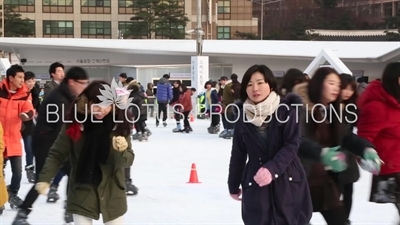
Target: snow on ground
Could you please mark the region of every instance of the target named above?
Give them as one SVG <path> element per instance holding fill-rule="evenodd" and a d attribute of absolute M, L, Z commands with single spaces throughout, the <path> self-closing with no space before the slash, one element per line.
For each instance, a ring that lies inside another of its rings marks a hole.
<path fill-rule="evenodd" d="M 210 225 L 219 224 L 233 225 L 242 223 L 241 219 L 240 204 L 229 197 L 227 185 L 227 177 L 231 146 L 231 141 L 220 139 L 215 135 L 207 134 L 208 121 L 198 120 L 193 125 L 194 132 L 190 134 L 172 133 L 175 122 L 169 119 L 167 128 L 161 127 L 155 128 L 155 121 L 151 119 L 148 123 L 153 133 L 148 142 L 133 141 L 133 147 L 136 157 L 132 170 L 132 177 L 134 182 L 139 188 L 139 195 L 132 197 L 128 197 L 129 207 L 125 219 L 125 224 L 175 224 L 206 224 Z M 368 202 L 371 175 L 362 171 L 362 177 L 355 187 L 354 205 L 351 217 L 354 225 L 389 225 L 394 224 L 397 214 L 393 205 L 380 205 Z M 61 199 L 55 204 L 46 203 L 46 197 L 42 196 L 38 199 L 29 218 L 29 222 L 34 225 L 52 225 L 63 224 L 63 202 L 65 196 L 66 177 L 60 186 L 60 192 Z M 10 225 L 16 214 L 8 205 L 0 219 L 0 224 Z M 198 174 L 201 184 L 187 184 L 192 163 L 196 163 Z M 20 197 L 24 197 L 32 185 L 28 183 L 24 172 L 20 194 Z M 311 222 L 315 225 L 326 225 L 320 214 L 315 214 Z M 8 183 L 11 176 L 11 170 L 8 164 L 6 172 L 6 178 Z M 94 224 L 102 224 L 100 220 Z"/>

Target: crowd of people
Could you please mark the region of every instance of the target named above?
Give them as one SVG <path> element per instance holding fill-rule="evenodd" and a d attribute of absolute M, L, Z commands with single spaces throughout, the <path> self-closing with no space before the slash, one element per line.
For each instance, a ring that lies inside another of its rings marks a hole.
<path fill-rule="evenodd" d="M 280 86 L 271 71 L 266 65 L 254 65 L 247 70 L 240 83 L 236 74 L 221 77 L 218 81 L 207 81 L 198 96 L 204 96 L 204 113 L 210 120 L 208 132 L 233 141 L 229 169 L 228 182 L 229 192 L 232 198 L 242 202 L 242 218 L 245 225 L 309 225 L 313 212 L 318 212 L 324 217 L 328 225 L 351 225 L 350 217 L 354 184 L 360 178 L 359 167 L 373 174 L 370 202 L 393 204 L 400 213 L 400 62 L 387 64 L 380 79 L 364 84 L 362 90 L 352 75 L 337 73 L 334 69 L 327 67 L 320 68 L 310 76 L 297 69 L 288 69 Z M 57 191 L 61 178 L 68 176 L 67 194 L 64 217 L 66 223 L 90 224 L 101 215 L 106 225 L 123 225 L 123 217 L 127 210 L 127 195 L 138 195 L 138 188 L 132 183 L 131 169 L 135 156 L 131 146 L 133 140 L 145 141 L 152 134 L 146 123 L 148 114 L 156 116 L 156 128 L 160 125 L 167 126 L 168 107 L 172 107 L 176 124 L 173 133 L 187 133 L 194 132 L 188 118 L 193 109 L 192 96 L 196 96 L 196 89 L 187 87 L 179 81 L 171 83 L 167 73 L 158 81 L 156 94 L 153 84 L 149 83 L 146 90 L 138 81 L 124 73 L 119 75 L 128 103 L 135 107 L 126 108 L 116 107 L 114 102 L 105 105 L 100 97 L 110 84 L 104 81 L 89 81 L 89 76 L 83 68 L 73 66 L 65 73 L 62 63 L 55 62 L 49 66 L 50 81 L 44 87 L 43 100 L 39 100 L 40 90 L 35 81 L 35 74 L 13 64 L 6 72 L 6 79 L 0 83 L 0 164 L 11 166 L 12 175 L 8 186 L 0 172 L 0 213 L 6 202 L 18 211 L 12 225 L 28 225 L 28 217 L 39 194 L 47 195 L 49 204 L 59 199 Z M 22 156 L 26 158 L 25 169 L 28 180 L 34 184 L 24 199 L 18 197 L 22 175 Z M 333 111 L 343 115 L 345 119 L 332 114 Z M 220 122 L 224 128 L 220 133 Z"/>
<path fill-rule="evenodd" d="M 370 202 L 392 204 L 400 214 L 400 62 L 388 63 L 381 78 L 368 83 L 358 96 L 356 79 L 347 74 L 340 74 L 330 67 L 319 68 L 310 78 L 299 70 L 293 68 L 287 72 L 280 88 L 270 68 L 263 65 L 254 65 L 247 70 L 242 79 L 240 96 L 242 113 L 237 114 L 240 118 L 235 125 L 229 171 L 228 185 L 230 194 L 233 199 L 242 201 L 242 216 L 244 224 L 276 225 L 280 224 L 301 225 L 309 224 L 313 212 L 321 213 L 328 225 L 351 225 L 350 216 L 352 205 L 353 185 L 359 178 L 359 167 L 373 174 Z M 303 105 L 299 113 L 297 105 Z"/>

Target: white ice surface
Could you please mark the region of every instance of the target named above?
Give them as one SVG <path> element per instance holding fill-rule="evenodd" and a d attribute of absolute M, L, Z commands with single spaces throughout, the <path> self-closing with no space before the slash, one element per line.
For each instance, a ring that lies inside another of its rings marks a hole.
<path fill-rule="evenodd" d="M 229 197 L 227 185 L 227 177 L 231 146 L 231 140 L 224 140 L 207 133 L 208 121 L 197 120 L 193 125 L 194 132 L 190 134 L 171 133 L 176 123 L 172 120 L 168 120 L 169 125 L 165 128 L 163 127 L 155 128 L 154 119 L 147 122 L 153 133 L 148 142 L 133 141 L 133 147 L 136 157 L 132 170 L 132 177 L 135 185 L 139 187 L 139 195 L 132 197 L 128 197 L 128 211 L 125 217 L 125 224 L 193 224 L 224 224 L 229 225 L 242 224 L 240 208 L 240 203 L 233 200 Z M 398 217 L 393 205 L 380 205 L 368 202 L 371 175 L 362 171 L 362 178 L 355 184 L 354 203 L 351 219 L 354 225 L 393 225 Z M 63 201 L 65 197 L 65 190 L 66 178 L 63 178 L 59 192 L 61 199 L 55 204 L 46 203 L 46 197 L 42 196 L 37 200 L 29 217 L 29 222 L 34 225 L 42 225 L 47 224 L 52 225 L 63 224 Z M 16 210 L 11 210 L 8 205 L 0 219 L 0 224 L 10 225 L 16 214 Z M 201 184 L 187 184 L 192 163 L 196 163 L 198 174 Z M 19 197 L 23 198 L 31 187 L 24 173 Z M 320 214 L 315 213 L 311 221 L 313 225 L 326 225 Z M 10 181 L 11 173 L 10 164 L 6 170 L 6 181 Z M 93 224 L 102 224 L 101 220 Z"/>

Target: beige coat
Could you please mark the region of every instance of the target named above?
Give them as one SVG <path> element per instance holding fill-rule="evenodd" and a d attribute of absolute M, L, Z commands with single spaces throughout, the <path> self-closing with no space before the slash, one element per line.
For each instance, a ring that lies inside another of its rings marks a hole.
<path fill-rule="evenodd" d="M 3 206 L 8 200 L 8 194 L 4 177 L 3 171 L 4 170 L 0 169 L 0 206 Z M 5 148 L 4 150 L 3 132 L 3 128 L 1 122 L 0 124 L 0 165 L 3 165 L 4 161 L 3 155 Z"/>

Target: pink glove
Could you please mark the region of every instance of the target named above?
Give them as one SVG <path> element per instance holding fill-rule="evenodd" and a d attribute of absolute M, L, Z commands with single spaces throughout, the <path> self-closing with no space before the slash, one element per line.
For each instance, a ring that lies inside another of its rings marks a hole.
<path fill-rule="evenodd" d="M 253 178 L 255 178 L 254 179 L 260 187 L 262 187 L 268 185 L 272 182 L 272 176 L 269 170 L 263 167 L 261 167 Z"/>

